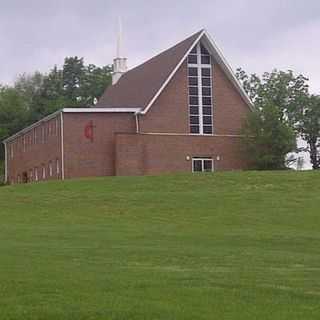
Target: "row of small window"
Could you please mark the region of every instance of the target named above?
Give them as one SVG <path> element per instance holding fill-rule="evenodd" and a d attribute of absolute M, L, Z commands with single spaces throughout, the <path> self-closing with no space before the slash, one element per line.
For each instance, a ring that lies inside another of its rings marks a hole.
<path fill-rule="evenodd" d="M 197 96 L 189 96 L 189 105 L 192 106 L 190 105 L 194 106 L 198 106 L 199 104 L 199 97 Z M 202 97 L 202 105 L 205 106 L 211 106 L 212 104 L 212 98 L 210 97 Z"/>
<path fill-rule="evenodd" d="M 191 106 L 190 105 L 189 110 L 190 115 L 199 115 L 200 111 L 199 113 L 199 106 Z M 202 107 L 202 114 L 205 115 L 212 115 L 212 106 L 206 106 Z"/>
<path fill-rule="evenodd" d="M 197 86 L 199 85 L 198 78 L 199 77 L 189 77 L 188 80 L 188 85 L 191 86 Z M 203 86 L 207 87 L 211 87 L 211 79 L 210 77 L 206 78 L 202 77 L 201 80 L 201 81 L 200 85 Z"/>
<path fill-rule="evenodd" d="M 188 55 L 188 64 L 198 64 L 198 55 L 196 54 L 192 54 Z M 201 55 L 200 60 L 201 64 L 211 64 L 211 62 L 210 55 Z"/>
<path fill-rule="evenodd" d="M 15 151 L 22 151 L 24 152 L 28 150 L 29 146 L 31 146 L 39 143 L 43 143 L 47 142 L 49 136 L 57 136 L 58 132 L 58 120 L 54 119 L 44 124 L 33 129 L 29 132 L 22 136 L 16 139 L 16 141 L 12 142 L 10 146 L 9 154 L 11 159 L 13 159 Z"/>
<path fill-rule="evenodd" d="M 188 76 L 191 77 L 198 77 L 198 70 L 201 70 L 201 77 L 211 77 L 211 69 L 210 67 L 200 68 L 202 69 L 195 67 L 188 67 Z"/>
<path fill-rule="evenodd" d="M 22 175 L 18 174 L 17 178 L 17 182 L 20 183 L 25 183 L 37 181 L 41 180 L 45 180 L 49 177 L 59 177 L 60 173 L 60 166 L 59 159 L 56 159 L 55 164 L 55 166 L 53 161 L 50 161 L 47 167 L 44 163 L 40 168 L 36 167 L 27 171 L 23 172 Z"/>
<path fill-rule="evenodd" d="M 211 86 L 202 86 L 201 88 L 201 92 L 203 97 L 211 97 L 212 93 L 212 91 Z M 199 90 L 198 86 L 189 86 L 189 96 L 198 96 L 199 92 Z"/>
<path fill-rule="evenodd" d="M 193 125 L 200 125 L 200 120 L 199 122 L 200 116 L 198 115 L 190 115 L 190 124 Z M 203 125 L 212 125 L 212 116 L 204 115 L 203 117 L 202 115 Z"/>
<path fill-rule="evenodd" d="M 206 134 L 211 135 L 213 134 L 213 129 L 212 125 L 204 125 L 203 123 L 202 128 L 202 132 L 203 130 L 202 134 Z M 200 134 L 200 125 L 190 125 L 190 133 L 193 134 Z"/>

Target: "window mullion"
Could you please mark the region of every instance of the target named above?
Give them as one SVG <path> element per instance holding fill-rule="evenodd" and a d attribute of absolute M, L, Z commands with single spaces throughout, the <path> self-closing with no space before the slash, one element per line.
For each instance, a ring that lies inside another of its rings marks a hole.
<path fill-rule="evenodd" d="M 200 134 L 203 134 L 203 113 L 202 96 L 202 92 L 201 67 L 201 52 L 200 43 L 198 43 L 197 46 L 197 54 L 198 58 L 197 60 L 198 78 L 198 94 L 199 112 L 199 126 Z"/>

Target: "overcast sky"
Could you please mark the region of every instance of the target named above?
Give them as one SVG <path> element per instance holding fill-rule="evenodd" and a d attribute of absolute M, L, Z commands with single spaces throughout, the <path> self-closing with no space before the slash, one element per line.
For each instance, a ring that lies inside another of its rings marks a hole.
<path fill-rule="evenodd" d="M 313 92 L 320 93 L 320 0 L 270 0 L 266 1 L 254 0 L 213 0 L 191 1 L 163 0 L 159 1 L 145 0 L 119 1 L 97 0 L 12 0 L 8 1 L 0 0 L 0 83 L 12 83 L 19 73 L 37 71 L 46 72 L 55 64 L 61 65 L 65 56 L 77 55 L 85 58 L 86 63 L 93 63 L 100 66 L 111 63 L 115 53 L 117 23 L 118 15 L 122 18 L 125 53 L 130 67 L 138 64 L 202 28 L 206 28 L 218 45 L 233 68 L 242 67 L 250 73 L 260 73 L 273 70 L 271 68 L 291 69 L 298 73 L 302 73 L 310 78 L 310 85 Z"/>

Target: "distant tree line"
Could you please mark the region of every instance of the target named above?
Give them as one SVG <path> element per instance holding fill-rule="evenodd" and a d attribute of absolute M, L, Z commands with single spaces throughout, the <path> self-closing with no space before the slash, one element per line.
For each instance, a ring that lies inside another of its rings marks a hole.
<path fill-rule="evenodd" d="M 38 72 L 30 75 L 26 74 L 20 75 L 12 86 L 5 86 L 0 84 L 0 141 L 49 114 L 64 107 L 80 107 L 93 105 L 96 99 L 100 97 L 105 89 L 112 82 L 111 77 L 112 67 L 108 65 L 102 67 L 98 67 L 92 64 L 85 65 L 83 58 L 80 58 L 76 57 L 66 57 L 62 69 L 55 66 L 49 73 L 45 74 Z M 0 150 L 0 161 L 4 159 L 4 149 L 1 143 Z"/>
<path fill-rule="evenodd" d="M 291 161 L 296 161 L 295 157 L 287 157 L 288 153 L 306 151 L 310 154 L 310 159 L 314 170 L 320 168 L 320 95 L 309 94 L 308 79 L 302 75 L 296 75 L 291 71 L 285 71 L 274 70 L 270 73 L 265 73 L 260 77 L 255 74 L 249 75 L 241 69 L 238 69 L 236 74 L 254 104 L 254 111 L 249 115 L 243 128 L 244 140 L 248 155 L 254 168 L 263 170 L 270 169 L 274 170 L 287 168 Z M 301 138 L 307 142 L 308 148 L 298 148 L 296 144 L 297 138 Z"/>

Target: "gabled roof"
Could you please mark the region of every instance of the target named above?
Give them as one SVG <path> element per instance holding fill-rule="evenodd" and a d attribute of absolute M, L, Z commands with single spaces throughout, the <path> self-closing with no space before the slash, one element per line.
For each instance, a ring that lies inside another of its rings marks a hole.
<path fill-rule="evenodd" d="M 253 107 L 252 102 L 235 76 L 231 68 L 214 42 L 204 29 L 199 31 L 178 44 L 123 74 L 116 84 L 108 87 L 98 102 L 96 107 L 107 108 L 142 108 L 141 114 L 145 114 L 148 111 L 187 57 L 194 46 L 201 40 L 205 45 L 211 54 L 233 84 L 244 100 L 252 110 Z"/>
<path fill-rule="evenodd" d="M 161 53 L 142 64 L 130 70 L 123 74 L 117 83 L 108 87 L 97 103 L 96 107 L 140 107 L 145 108 L 156 94 L 161 87 L 179 63 L 182 58 L 199 37 L 203 31 L 203 29 L 173 47 Z"/>

